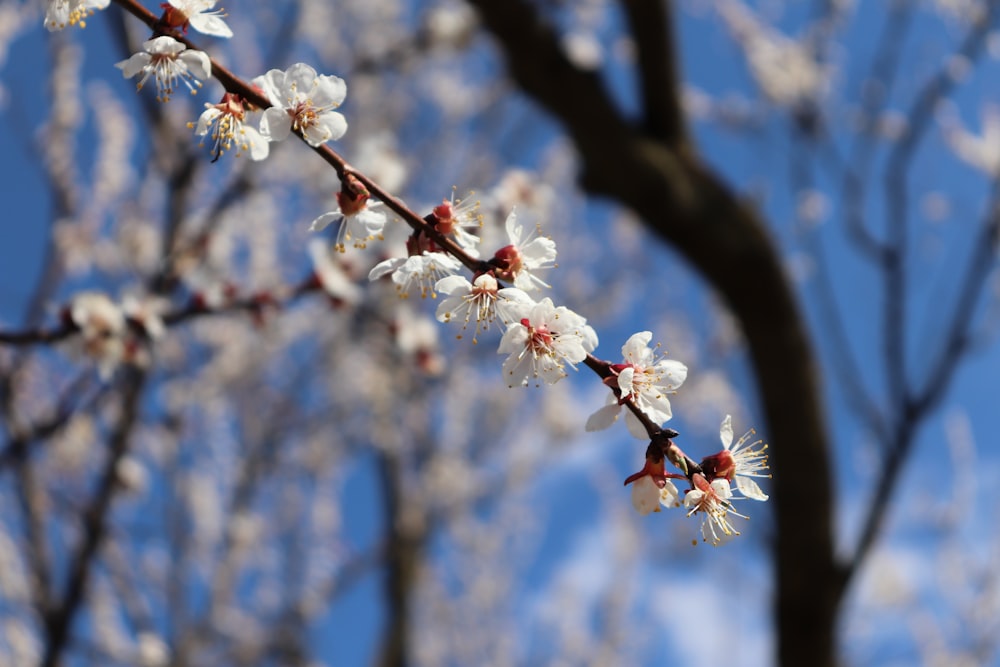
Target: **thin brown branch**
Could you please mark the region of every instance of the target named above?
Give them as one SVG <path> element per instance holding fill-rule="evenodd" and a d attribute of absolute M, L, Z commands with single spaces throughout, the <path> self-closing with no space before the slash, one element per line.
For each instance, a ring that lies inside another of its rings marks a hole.
<path fill-rule="evenodd" d="M 845 203 L 845 219 L 848 236 L 863 255 L 879 263 L 883 262 L 887 247 L 865 225 L 864 207 L 866 186 L 871 180 L 871 167 L 878 142 L 873 140 L 879 120 L 878 116 L 887 106 L 899 68 L 899 62 L 916 7 L 909 2 L 890 3 L 884 26 L 878 40 L 879 50 L 874 59 L 867 80 L 861 83 L 866 88 L 862 98 L 863 130 L 856 138 L 846 164 L 857 166 L 845 172 L 842 189 L 842 199 Z"/>
<path fill-rule="evenodd" d="M 921 89 L 909 111 L 907 128 L 889 156 L 884 182 L 888 211 L 888 238 L 881 266 L 885 283 L 885 315 L 883 327 L 883 344 L 893 422 L 892 430 L 872 499 L 868 507 L 854 552 L 841 568 L 844 586 L 848 584 L 869 554 L 883 526 L 891 501 L 919 429 L 936 401 L 943 395 L 965 349 L 965 342 L 986 277 L 994 265 L 996 222 L 990 214 L 982 225 L 980 242 L 974 248 L 938 362 L 928 378 L 929 383 L 922 393 L 915 394 L 909 386 L 906 365 L 906 348 L 908 284 L 906 270 L 909 225 L 908 178 L 914 155 L 930 127 L 937 104 L 951 92 L 958 82 L 946 64 L 930 78 Z M 982 52 L 996 19 L 1000 3 L 991 2 L 985 17 L 971 27 L 954 56 L 973 63 Z"/>
<path fill-rule="evenodd" d="M 972 63 L 980 55 L 995 22 L 999 3 L 991 1 L 986 17 L 971 28 L 957 51 L 925 84 L 907 114 L 909 122 L 902 136 L 889 155 L 884 184 L 888 213 L 888 238 L 882 262 L 885 286 L 884 331 L 884 348 L 891 406 L 901 411 L 908 401 L 906 364 L 907 298 L 906 262 L 908 243 L 909 203 L 907 182 L 914 155 L 930 127 L 938 103 L 947 96 L 956 85 L 957 81 L 948 65 L 957 57 Z"/>
<path fill-rule="evenodd" d="M 52 598 L 51 561 L 47 544 L 43 490 L 39 487 L 34 470 L 24 448 L 18 448 L 15 467 L 16 493 L 25 531 L 25 552 L 31 573 L 30 589 L 36 611 L 43 618 L 51 610 Z"/>
<path fill-rule="evenodd" d="M 231 299 L 218 306 L 208 305 L 201 297 L 197 296 L 186 304 L 162 315 L 162 321 L 166 327 L 178 325 L 203 316 L 244 312 L 252 314 L 259 314 L 270 308 L 279 308 L 289 304 L 306 294 L 320 290 L 321 286 L 312 275 L 299 284 L 288 288 L 256 293 Z M 67 320 L 56 327 L 14 332 L 0 332 L 0 344 L 4 343 L 16 346 L 38 345 L 61 341 L 79 333 L 79 329 Z"/>
<path fill-rule="evenodd" d="M 829 341 L 828 347 L 832 361 L 829 365 L 838 379 L 837 386 L 843 389 L 842 394 L 846 403 L 875 434 L 882 443 L 889 439 L 888 427 L 876 401 L 861 379 L 863 375 L 847 334 L 843 312 L 839 306 L 832 279 L 835 273 L 828 260 L 820 229 L 812 229 L 807 234 L 807 243 L 811 249 L 810 256 L 817 266 L 813 280 L 815 301 L 824 332 Z M 791 178 L 791 192 L 805 192 L 814 186 L 804 149 L 792 151 L 798 159 L 789 171 Z M 816 134 L 801 132 L 797 127 L 793 132 L 793 140 L 801 140 L 803 147 L 813 147 L 825 154 L 824 145 L 817 145 L 814 141 Z"/>
<path fill-rule="evenodd" d="M 80 399 L 90 380 L 90 373 L 80 373 L 63 391 L 55 409 L 51 415 L 35 424 L 24 427 L 5 445 L 0 453 L 0 471 L 28 455 L 32 443 L 48 440 L 62 430 L 76 412 L 87 410 L 105 393 L 100 390 Z M 10 406 L 5 406 L 5 412 L 10 413 Z"/>
<path fill-rule="evenodd" d="M 957 300 L 949 318 L 943 344 L 921 390 L 914 393 L 903 408 L 898 427 L 884 459 L 874 495 L 864 520 L 858 542 L 850 559 L 844 566 L 845 577 L 848 581 L 858 570 L 871 550 L 883 526 L 893 493 L 918 430 L 936 405 L 947 392 L 960 365 L 961 358 L 967 351 L 977 306 L 991 274 L 996 265 L 996 245 L 1000 236 L 1000 220 L 993 201 L 990 206 L 991 214 L 983 222 L 973 246 L 972 254 L 959 288 Z"/>
<path fill-rule="evenodd" d="M 961 357 L 968 351 L 973 337 L 972 332 L 977 306 L 981 300 L 997 262 L 996 250 L 1000 237 L 1000 216 L 994 199 L 989 217 L 982 225 L 972 247 L 972 255 L 966 264 L 966 271 L 958 289 L 958 297 L 948 321 L 943 344 L 935 362 L 920 388 L 911 395 L 911 413 L 919 415 L 929 413 L 945 394 L 958 368 Z"/>

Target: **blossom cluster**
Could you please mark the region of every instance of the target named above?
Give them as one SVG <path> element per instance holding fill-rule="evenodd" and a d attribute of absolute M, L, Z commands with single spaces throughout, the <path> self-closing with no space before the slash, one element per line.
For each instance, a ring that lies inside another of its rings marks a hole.
<path fill-rule="evenodd" d="M 649 330 L 633 334 L 621 348 L 622 361 L 616 364 L 592 356 L 600 341 L 585 317 L 539 293 L 551 288 L 543 275 L 556 266 L 556 242 L 540 233 L 540 226 L 526 227 L 515 209 L 510 211 L 503 226 L 507 241 L 490 255 L 481 255 L 482 239 L 473 231 L 484 224 L 477 204 L 446 198 L 421 219 L 337 157 L 335 163 L 342 186 L 335 196 L 338 207 L 315 218 L 308 228 L 317 233 L 336 223 L 332 249 L 339 254 L 384 238 L 388 208 L 402 216 L 412 229 L 402 256 L 385 258 L 368 271 L 369 281 L 390 280 L 401 298 L 443 296 L 434 313 L 438 322 L 459 324 L 463 333 L 471 327 L 473 344 L 494 325 L 502 329 L 497 352 L 505 356 L 501 373 L 509 387 L 557 383 L 583 363 L 596 372 L 610 390 L 607 403 L 592 414 L 584 426 L 589 432 L 610 428 L 621 416 L 631 436 L 650 441 L 642 470 L 628 477 L 634 507 L 642 515 L 684 505 L 688 516 L 700 515 L 702 538 L 715 546 L 738 534 L 731 517 L 746 518 L 733 505 L 739 499 L 768 500 L 753 478 L 768 477 L 766 445 L 750 430 L 734 442 L 731 418 L 727 415 L 719 429 L 723 449 L 695 464 L 672 440 L 680 434 L 663 426 L 673 415 L 669 397 L 687 380 L 687 366 L 656 351 Z M 260 161 L 269 155 L 269 144 L 296 134 L 313 149 L 345 135 L 348 121 L 337 110 L 346 98 L 346 83 L 339 77 L 320 74 L 303 62 L 283 70 L 273 69 L 234 90 L 227 90 L 217 104 L 207 104 L 199 118 L 187 125 L 211 145 L 213 162 L 230 150 Z M 154 79 L 159 101 L 166 102 L 181 85 L 194 94 L 218 71 L 209 56 L 177 38 L 190 27 L 211 36 L 233 36 L 214 0 L 169 0 L 151 38 L 142 45 L 142 51 L 116 64 L 126 78 L 138 77 L 137 89 Z M 96 361 L 105 378 L 121 363 L 145 363 L 144 343 L 161 335 L 165 326 L 154 308 L 133 298 L 119 305 L 100 293 L 83 293 L 74 299 L 63 314 L 68 331 L 78 334 L 80 352 Z M 361 290 L 329 253 L 327 242 L 310 244 L 314 267 L 313 287 L 322 287 L 336 305 L 358 303 Z M 83 23 L 84 17 L 108 4 L 108 0 L 51 0 L 45 21 L 50 30 Z M 406 347 L 422 350 L 424 334 L 410 336 Z M 683 496 L 671 479 L 688 483 Z M 743 30 L 752 22 L 734 14 Z M 463 268 L 471 269 L 471 278 L 461 275 Z M 680 471 L 667 473 L 667 462 Z"/>
<path fill-rule="evenodd" d="M 224 153 L 235 148 L 237 156 L 246 151 L 252 160 L 262 160 L 269 156 L 269 143 L 282 141 L 295 131 L 312 147 L 338 139 L 346 132 L 347 124 L 342 114 L 336 111 L 346 98 L 346 83 L 338 77 L 330 75 L 319 75 L 311 66 L 298 62 L 285 71 L 275 69 L 253 79 L 251 83 L 255 89 L 264 93 L 272 106 L 265 109 L 258 108 L 237 93 L 226 92 L 218 104 L 205 103 L 205 110 L 196 122 L 189 123 L 197 136 L 210 138 L 212 145 L 211 151 L 216 161 Z"/>
<path fill-rule="evenodd" d="M 165 326 L 161 316 L 161 303 L 129 295 L 117 303 L 103 293 L 89 291 L 77 294 L 63 311 L 62 316 L 66 326 L 79 334 L 71 343 L 73 352 L 94 361 L 101 377 L 107 380 L 121 363 L 143 366 L 148 363 L 147 343 L 164 336 Z"/>
<path fill-rule="evenodd" d="M 269 106 L 260 108 L 236 92 L 226 90 L 217 104 L 206 103 L 202 114 L 188 125 L 197 137 L 210 142 L 214 161 L 230 150 L 238 156 L 245 153 L 254 161 L 268 158 L 270 142 L 280 142 L 295 132 L 313 147 L 343 136 L 347 129 L 345 117 L 337 111 L 346 98 L 346 85 L 342 78 L 330 75 L 320 75 L 306 63 L 297 63 L 285 70 L 274 69 L 252 79 L 250 87 L 268 101 Z M 194 95 L 213 74 L 213 63 L 206 53 L 193 49 L 177 38 L 190 27 L 204 34 L 227 38 L 234 34 L 222 18 L 226 15 L 215 9 L 216 0 L 171 0 L 163 5 L 164 12 L 157 25 L 157 34 L 142 44 L 142 50 L 116 64 L 125 78 L 138 78 L 137 89 L 141 90 L 151 77 L 155 81 L 158 101 L 165 103 L 182 84 Z M 45 24 L 53 30 L 82 22 L 82 17 L 107 6 L 109 0 L 50 0 Z"/>
<path fill-rule="evenodd" d="M 588 431 L 604 430 L 616 422 L 624 410 L 627 431 L 639 439 L 654 439 L 647 451 L 645 468 L 625 480 L 632 485 L 632 505 L 643 515 L 668 507 L 686 507 L 688 516 L 700 515 L 702 539 L 716 546 L 740 534 L 731 517 L 748 518 L 735 509 L 734 501 L 742 499 L 768 500 L 753 478 L 769 477 L 765 443 L 752 439 L 752 428 L 734 443 L 731 417 L 727 415 L 719 431 L 723 449 L 697 463 L 688 460 L 666 434 L 676 438 L 676 432 L 661 427 L 673 417 L 669 398 L 687 379 L 688 369 L 683 363 L 658 354 L 649 331 L 635 333 L 623 344 L 621 363 L 602 362 L 591 355 L 598 346 L 597 334 L 584 317 L 547 297 L 536 299 L 533 294 L 550 287 L 541 277 L 543 271 L 556 267 L 556 242 L 522 226 L 516 212 L 510 212 L 504 224 L 508 242 L 487 261 L 480 260 L 479 238 L 465 230 L 478 224 L 474 209 L 457 207 L 454 201 L 445 201 L 424 218 L 427 228 L 417 228 L 407 241 L 407 256 L 383 260 L 368 273 L 371 281 L 389 277 L 403 299 L 418 291 L 422 297 L 444 295 L 435 312 L 439 322 L 461 324 L 462 332 L 474 325 L 473 342 L 498 321 L 503 330 L 497 353 L 507 355 L 501 369 L 509 387 L 556 383 L 583 362 L 604 369 L 603 381 L 611 390 L 607 404 L 592 414 L 585 425 Z M 361 239 L 357 247 L 381 234 L 387 217 L 369 202 L 370 193 L 354 176 L 348 176 L 337 196 L 340 207 L 315 219 L 310 228 L 317 231 L 339 218 L 341 226 L 334 247 L 344 253 L 344 240 Z M 463 256 L 479 262 L 471 280 L 459 274 L 464 264 L 442 247 L 443 239 L 452 239 Z M 686 479 L 689 485 L 683 496 L 670 479 Z M 665 472 L 668 460 L 678 465 L 685 474 Z"/>
<path fill-rule="evenodd" d="M 749 518 L 735 509 L 734 500 L 747 499 L 766 501 L 768 497 L 752 478 L 768 478 L 767 445 L 760 439 L 753 440 L 754 429 L 747 430 L 734 444 L 731 416 L 727 415 L 721 424 L 720 435 L 723 449 L 715 454 L 705 457 L 697 467 L 687 475 L 679 475 L 665 472 L 665 461 L 671 455 L 652 444 L 647 450 L 646 462 L 643 469 L 627 478 L 624 484 L 632 486 L 632 503 L 640 515 L 660 511 L 660 507 L 686 507 L 688 516 L 700 514 L 702 518 L 701 529 L 703 540 L 714 545 L 719 545 L 740 534 L 730 519 L 730 515 L 745 519 Z M 682 500 L 676 486 L 671 482 L 671 478 L 686 478 L 690 485 Z M 673 442 L 668 440 L 669 448 L 675 448 Z M 736 496 L 731 484 L 736 483 Z"/>
<path fill-rule="evenodd" d="M 188 26 L 204 34 L 221 37 L 231 37 L 233 33 L 223 19 L 224 15 L 221 10 L 213 10 L 218 0 L 170 0 L 162 5 L 165 11 L 161 21 L 163 29 L 179 29 L 186 33 Z M 97 10 L 103 10 L 110 4 L 110 0 L 47 0 L 44 24 L 49 31 L 61 30 L 69 26 L 85 27 L 85 20 Z"/>

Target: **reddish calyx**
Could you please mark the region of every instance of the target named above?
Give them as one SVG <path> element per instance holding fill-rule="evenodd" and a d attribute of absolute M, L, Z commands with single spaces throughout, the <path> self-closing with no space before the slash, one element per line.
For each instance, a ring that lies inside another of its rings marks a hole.
<path fill-rule="evenodd" d="M 715 454 L 705 457 L 701 463 L 702 470 L 709 481 L 720 478 L 731 481 L 734 477 L 736 468 L 734 459 L 731 453 L 727 450 L 723 450 Z"/>
<path fill-rule="evenodd" d="M 172 29 L 179 28 L 183 34 L 186 34 L 189 24 L 188 16 L 185 12 L 167 3 L 161 3 L 160 7 L 165 11 L 160 19 L 160 23 L 165 27 Z"/>
<path fill-rule="evenodd" d="M 517 247 L 513 245 L 509 245 L 502 248 L 496 252 L 491 263 L 497 267 L 496 272 L 497 277 L 503 280 L 510 281 L 523 270 L 523 258 Z"/>

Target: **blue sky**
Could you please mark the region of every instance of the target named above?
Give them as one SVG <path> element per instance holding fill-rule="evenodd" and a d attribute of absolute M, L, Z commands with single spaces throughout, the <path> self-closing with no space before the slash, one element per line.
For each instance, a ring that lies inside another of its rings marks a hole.
<path fill-rule="evenodd" d="M 640 638 L 638 655 L 645 659 L 669 649 L 683 665 L 717 665 L 726 647 L 707 652 L 693 640 L 702 619 L 724 617 L 741 645 L 735 665 L 760 665 L 772 649 L 767 620 L 769 584 L 762 547 L 770 522 L 759 507 L 745 539 L 718 551 L 702 547 L 665 562 L 656 559 L 661 551 L 676 555 L 676 540 L 696 533 L 696 523 L 673 516 L 634 517 L 625 490 L 618 493 L 619 508 L 610 511 L 602 495 L 639 467 L 641 449 L 620 430 L 609 434 L 580 436 L 569 459 L 558 470 L 540 475 L 525 492 L 528 503 L 542 508 L 539 519 L 551 531 L 539 537 L 537 560 L 525 567 L 518 598 L 527 625 L 552 619 L 558 592 L 570 583 L 583 598 L 582 609 L 613 587 L 627 587 L 640 614 L 664 633 Z M 742 192 L 758 199 L 790 259 L 808 258 L 808 236 L 818 234 L 836 274 L 835 289 L 861 370 L 879 387 L 883 384 L 880 347 L 874 327 L 883 306 L 872 287 L 874 275 L 856 256 L 841 231 L 838 183 L 815 166 L 808 180 L 829 199 L 830 217 L 816 229 L 805 229 L 794 221 L 795 195 L 788 190 L 797 169 L 787 119 L 779 112 L 766 115 L 760 128 L 732 131 L 707 123 L 691 122 L 698 144 L 708 160 Z M 25 99 L 44 105 L 47 34 L 35 29 L 11 45 L 0 78 L 7 97 L 0 124 L 0 187 L 7 206 L 0 230 L 0 323 L 16 325 L 40 267 L 43 244 L 51 219 L 35 143 L 45 140 Z M 982 215 L 989 188 L 987 179 L 952 156 L 938 131 L 932 130 L 918 155 L 911 182 L 915 234 L 910 266 L 914 284 L 907 359 L 918 377 L 926 366 L 940 312 L 954 300 L 947 289 L 962 255 L 951 248 L 968 237 L 970 222 Z M 1000 358 L 992 335 L 984 347 L 965 360 L 942 406 L 921 431 L 885 541 L 899 567 L 915 581 L 933 569 L 921 554 L 937 544 L 938 535 L 922 531 L 911 514 L 926 493 L 949 498 L 956 480 L 946 464 L 947 419 L 966 419 L 979 456 L 975 469 L 982 495 L 999 476 L 991 418 L 997 407 L 996 379 Z M 685 79 L 722 100 L 732 96 L 760 102 L 738 48 L 711 14 L 683 12 L 678 26 Z M 826 374 L 826 397 L 837 453 L 836 465 L 842 500 L 837 522 L 845 544 L 851 541 L 870 483 L 871 439 L 847 406 L 833 373 Z M 363 664 L 377 636 L 379 578 L 368 574 L 336 604 L 328 619 L 337 634 L 316 630 L 318 644 L 328 642 L 334 664 Z M 875 47 L 881 18 L 877 3 L 861 3 L 834 57 L 840 69 L 829 117 L 842 119 L 851 113 L 865 62 Z M 673 308 L 684 310 L 699 333 L 718 331 L 709 291 L 671 251 L 649 244 L 650 266 L 663 266 Z M 953 45 L 961 30 L 951 23 L 942 32 L 928 14 L 918 22 L 911 44 L 913 64 L 902 73 L 898 96 L 889 107 L 904 112 L 918 84 Z M 369 544 L 379 527 L 374 479 L 364 459 L 346 477 L 345 525 L 359 547 Z M 627 315 L 602 324 L 600 354 L 616 360 L 619 346 L 632 332 L 650 327 L 661 340 L 660 326 L 670 315 L 646 307 L 647 299 L 657 299 L 659 284 L 639 292 Z M 133 88 L 110 66 L 122 56 L 109 46 L 105 22 L 96 16 L 80 38 L 85 45 L 83 75 L 105 78 L 119 91 Z M 954 96 L 955 108 L 967 126 L 978 129 L 981 105 L 996 102 L 998 63 L 988 58 Z M 766 439 L 745 360 L 734 355 L 692 361 L 692 371 L 723 371 L 743 399 L 732 411 L 752 422 Z M 673 426 L 683 433 L 685 448 L 697 459 L 716 446 L 717 427 L 683 414 L 700 408 L 680 393 Z M 641 562 L 623 576 L 607 568 L 619 530 L 623 541 L 643 533 Z M 939 222 L 920 219 L 919 202 L 930 192 L 946 193 L 952 214 Z M 829 340 L 816 311 L 809 277 L 801 283 L 802 303 L 821 347 Z M 611 63 L 607 73 L 614 90 L 627 100 L 633 89 L 623 66 Z M 586 206 L 588 229 L 601 229 L 614 213 L 597 201 Z M 497 147 L 504 161 L 519 165 L 535 165 L 544 153 L 511 155 L 509 145 Z M 582 393 L 599 401 L 602 389 L 586 377 L 572 380 Z M 969 517 L 991 525 L 985 496 L 972 504 Z M 802 19 L 791 12 L 778 26 L 794 34 Z M 84 155 L 94 149 L 82 125 L 78 145 Z M 868 210 L 877 221 L 881 206 L 875 195 Z M 720 579 L 724 585 L 705 588 L 700 581 Z M 542 122 L 535 131 L 547 135 L 553 129 Z M 845 146 L 849 136 L 839 133 L 834 140 Z M 545 638 L 532 635 L 544 652 Z M 821 355 L 827 371 L 831 357 Z"/>

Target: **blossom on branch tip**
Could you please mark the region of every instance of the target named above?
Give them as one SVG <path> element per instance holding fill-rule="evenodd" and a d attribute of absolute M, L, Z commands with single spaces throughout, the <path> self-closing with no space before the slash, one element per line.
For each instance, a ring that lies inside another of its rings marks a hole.
<path fill-rule="evenodd" d="M 233 36 L 232 31 L 223 19 L 226 15 L 222 9 L 212 11 L 218 0 L 170 0 L 160 5 L 165 11 L 160 21 L 166 26 L 172 28 L 180 28 L 185 33 L 189 25 L 200 33 L 218 37 L 229 38 Z"/>
<path fill-rule="evenodd" d="M 370 194 L 355 177 L 349 175 L 345 180 L 341 190 L 336 193 L 338 208 L 323 214 L 312 221 L 309 231 L 320 231 L 336 220 L 342 220 L 335 242 L 335 249 L 342 254 L 346 249 L 346 242 L 353 240 L 355 248 L 365 248 L 368 241 L 380 238 L 387 218 L 384 213 L 374 209 L 381 206 L 380 202 L 369 202 Z"/>
<path fill-rule="evenodd" d="M 154 76 L 157 87 L 157 99 L 162 102 L 167 102 L 179 82 L 183 83 L 193 95 L 202 86 L 201 82 L 211 76 L 211 65 L 208 55 L 200 51 L 187 49 L 186 45 L 168 36 L 160 36 L 143 43 L 143 51 L 115 64 L 117 68 L 121 69 L 124 77 L 131 78 L 143 74 L 136 85 L 137 91 L 142 88 L 150 76 Z"/>
<path fill-rule="evenodd" d="M 126 295 L 122 298 L 121 309 L 127 321 L 133 328 L 137 328 L 147 339 L 154 340 L 161 338 L 166 334 L 166 326 L 162 317 L 167 310 L 168 302 L 162 299 L 132 295 Z"/>
<path fill-rule="evenodd" d="M 265 110 L 260 125 L 261 132 L 273 141 L 282 141 L 293 131 L 300 133 L 309 145 L 316 147 L 327 141 L 339 139 L 347 131 L 347 123 L 343 115 L 335 111 L 343 102 L 346 95 L 346 83 L 339 77 L 327 75 L 318 75 L 312 67 L 298 62 L 285 71 L 272 69 L 259 79 L 261 87 L 273 106 Z"/>
<path fill-rule="evenodd" d="M 310 241 L 308 249 L 312 261 L 315 278 L 320 287 L 327 293 L 333 302 L 338 304 L 342 303 L 351 304 L 356 303 L 360 297 L 360 289 L 344 269 L 330 254 L 328 246 L 322 239 L 315 238 Z"/>
<path fill-rule="evenodd" d="M 526 386 L 532 379 L 553 384 L 567 375 L 565 369 L 567 365 L 575 370 L 575 364 L 582 362 L 598 345 L 598 337 L 593 328 L 586 324 L 586 319 L 563 306 L 556 307 L 548 297 L 537 303 L 516 305 L 515 315 L 520 315 L 519 320 L 510 324 L 500 343 L 498 354 L 509 354 L 503 365 L 503 372 L 510 386 Z"/>
<path fill-rule="evenodd" d="M 44 22 L 45 27 L 50 31 L 61 30 L 68 26 L 76 25 L 82 28 L 86 27 L 86 18 L 94 13 L 94 11 L 104 9 L 110 4 L 110 0 L 48 0 Z"/>
<path fill-rule="evenodd" d="M 409 298 L 411 291 L 419 290 L 422 298 L 429 296 L 436 298 L 435 286 L 440 280 L 461 270 L 462 264 L 446 253 L 424 251 L 423 253 L 402 258 L 390 258 L 379 263 L 369 272 L 369 280 L 374 281 L 390 273 L 400 298 Z"/>
<path fill-rule="evenodd" d="M 687 492 L 683 502 L 688 511 L 688 517 L 698 513 L 703 513 L 701 528 L 703 540 L 717 546 L 740 534 L 728 519 L 729 512 L 746 520 L 747 517 L 734 511 L 731 502 L 732 492 L 728 481 L 719 478 L 709 482 L 702 474 L 696 474 L 690 479 L 695 488 Z"/>
<path fill-rule="evenodd" d="M 475 257 L 479 257 L 476 247 L 481 241 L 480 237 L 466 231 L 464 227 L 482 227 L 483 215 L 479 213 L 480 201 L 456 200 L 453 192 L 451 197 L 432 209 L 430 219 L 436 231 L 445 236 L 454 236 L 457 243 L 468 253 Z"/>
<path fill-rule="evenodd" d="M 407 307 L 402 307 L 397 310 L 393 325 L 396 343 L 399 350 L 406 355 L 416 368 L 424 374 L 432 377 L 440 375 L 445 370 L 445 360 L 440 351 L 438 340 L 439 326 L 427 316 L 421 313 L 416 313 Z"/>
<path fill-rule="evenodd" d="M 121 309 L 105 294 L 97 292 L 82 292 L 74 297 L 66 311 L 67 318 L 80 333 L 80 351 L 97 362 L 99 373 L 103 379 L 108 379 L 120 362 L 124 359 L 126 350 L 124 340 L 126 329 L 126 319 Z"/>
<path fill-rule="evenodd" d="M 512 211 L 506 219 L 505 226 L 510 243 L 496 252 L 490 263 L 497 267 L 495 276 L 502 280 L 512 281 L 515 287 L 527 291 L 551 287 L 534 273 L 543 269 L 554 268 L 557 254 L 555 242 L 549 238 L 537 236 L 538 230 L 526 232 L 523 227 L 517 220 L 516 212 Z"/>
<path fill-rule="evenodd" d="M 632 484 L 632 504 L 641 515 L 646 515 L 652 512 L 659 512 L 661 506 L 669 508 L 680 506 L 679 495 L 676 487 L 667 477 L 665 470 L 665 461 L 662 456 L 657 460 L 648 454 L 642 470 L 629 476 L 625 481 L 625 486 Z"/>
<path fill-rule="evenodd" d="M 471 283 L 463 276 L 453 275 L 440 279 L 435 286 L 435 291 L 449 296 L 439 304 L 435 315 L 439 322 L 463 321 L 463 332 L 471 320 L 475 317 L 476 325 L 472 343 L 477 343 L 477 337 L 481 330 L 485 331 L 499 317 L 504 324 L 514 321 L 515 304 L 528 305 L 535 303 L 526 293 L 516 288 L 500 288 L 496 278 L 489 273 L 480 275 Z M 458 334 L 456 338 L 461 338 L 463 334 Z"/>
<path fill-rule="evenodd" d="M 720 439 L 725 449 L 702 460 L 701 466 L 709 480 L 723 479 L 728 482 L 735 481 L 738 490 L 744 497 L 760 501 L 768 501 L 768 496 L 762 492 L 752 477 L 771 478 L 770 474 L 765 473 L 768 469 L 767 445 L 760 439 L 750 442 L 751 437 L 756 434 L 753 429 L 748 430 L 733 444 L 733 432 L 730 414 L 722 422 L 720 429 Z"/>
<path fill-rule="evenodd" d="M 586 431 L 604 430 L 618 419 L 624 402 L 630 401 L 654 423 L 660 425 L 672 418 L 672 410 L 667 395 L 676 391 L 687 378 L 687 367 L 681 362 L 656 356 L 654 350 L 648 346 L 652 336 L 652 332 L 644 331 L 632 335 L 622 347 L 623 363 L 610 365 L 612 375 L 605 379 L 605 383 L 620 390 L 620 398 L 612 392 L 606 405 L 591 415 L 586 424 Z M 643 424 L 630 410 L 626 410 L 625 421 L 629 431 L 635 438 L 644 439 L 649 437 Z"/>
<path fill-rule="evenodd" d="M 246 108 L 244 101 L 238 94 L 226 92 L 219 104 L 205 104 L 205 109 L 196 123 L 188 123 L 188 128 L 195 128 L 195 135 L 201 137 L 209 136 L 213 143 L 212 150 L 213 162 L 217 161 L 223 153 L 235 147 L 237 158 L 244 152 L 249 152 L 251 160 L 257 161 L 265 159 L 269 153 L 268 139 L 260 134 L 257 130 L 246 122 L 250 115 Z"/>

